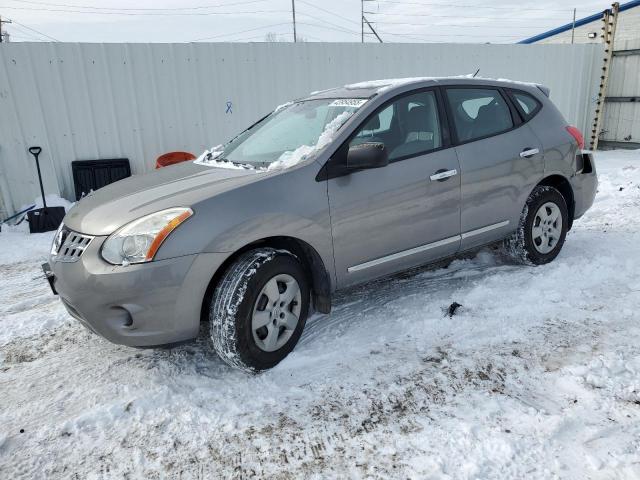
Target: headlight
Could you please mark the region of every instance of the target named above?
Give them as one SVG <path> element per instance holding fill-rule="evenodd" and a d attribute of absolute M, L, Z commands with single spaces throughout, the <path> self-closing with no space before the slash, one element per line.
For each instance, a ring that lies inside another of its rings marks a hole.
<path fill-rule="evenodd" d="M 142 217 L 124 226 L 109 236 L 102 246 L 101 255 L 107 262 L 117 265 L 127 265 L 133 263 L 141 263 L 151 261 L 161 245 L 171 232 L 192 215 L 193 211 L 189 208 L 171 208 Z"/>

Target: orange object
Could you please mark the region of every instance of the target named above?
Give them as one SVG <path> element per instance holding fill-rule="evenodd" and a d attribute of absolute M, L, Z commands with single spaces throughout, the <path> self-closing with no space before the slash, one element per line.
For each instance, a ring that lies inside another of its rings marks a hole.
<path fill-rule="evenodd" d="M 197 159 L 194 155 L 188 152 L 176 151 L 178 152 L 171 152 L 164 154 L 157 158 L 155 167 L 156 169 L 179 163 L 186 161 Z"/>

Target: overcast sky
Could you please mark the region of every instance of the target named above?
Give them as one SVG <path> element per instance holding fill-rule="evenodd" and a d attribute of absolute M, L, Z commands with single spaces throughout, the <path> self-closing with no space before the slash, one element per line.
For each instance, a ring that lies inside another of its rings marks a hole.
<path fill-rule="evenodd" d="M 272 32 L 278 40 L 289 41 L 293 39 L 292 27 L 291 0 L 0 0 L 0 16 L 14 20 L 13 24 L 3 27 L 13 35 L 12 41 L 55 40 L 67 42 L 179 42 L 202 41 L 264 41 L 267 33 Z M 577 7 L 577 19 L 609 8 L 611 1 L 591 0 L 549 1 L 475 0 L 365 0 L 365 15 L 385 42 L 474 42 L 511 43 L 572 21 L 573 9 Z M 361 38 L 360 28 L 361 0 L 295 0 L 298 36 L 310 41 L 359 42 Z M 376 41 L 375 37 L 367 34 L 366 41 Z"/>

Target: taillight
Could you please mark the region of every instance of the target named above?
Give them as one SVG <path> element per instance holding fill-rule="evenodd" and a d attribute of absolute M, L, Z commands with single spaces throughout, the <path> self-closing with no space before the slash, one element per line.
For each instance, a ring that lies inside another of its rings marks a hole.
<path fill-rule="evenodd" d="M 571 134 L 576 141 L 579 149 L 582 150 L 584 147 L 584 138 L 582 134 L 579 129 L 573 126 L 567 126 L 566 129 L 569 134 Z"/>

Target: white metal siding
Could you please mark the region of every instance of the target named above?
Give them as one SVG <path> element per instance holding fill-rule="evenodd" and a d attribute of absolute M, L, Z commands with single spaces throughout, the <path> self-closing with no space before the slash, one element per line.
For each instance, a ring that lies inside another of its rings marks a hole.
<path fill-rule="evenodd" d="M 619 13 L 616 28 L 616 42 L 623 40 L 636 39 L 640 37 L 640 7 L 634 7 Z M 603 21 L 600 19 L 575 28 L 574 43 L 602 43 L 602 33 Z M 572 37 L 572 31 L 568 30 L 543 39 L 535 43 L 542 44 L 548 44 L 571 43 Z M 588 36 L 589 33 L 596 33 L 596 37 L 591 39 Z"/>
<path fill-rule="evenodd" d="M 604 140 L 622 142 L 628 141 L 636 143 L 640 142 L 640 101 L 633 102 L 605 102 L 601 139 Z M 633 55 L 614 56 L 607 90 L 607 97 L 633 97 L 640 98 L 640 54 L 637 53 Z M 614 51 L 629 50 L 640 50 L 640 39 L 619 41 L 616 37 Z"/>
<path fill-rule="evenodd" d="M 312 91 L 368 79 L 410 76 L 438 76 L 468 74 L 480 68 L 480 76 L 539 82 L 551 88 L 551 96 L 569 121 L 586 132 L 591 119 L 603 52 L 602 45 L 379 44 L 262 43 L 123 44 L 3 43 L 0 47 L 0 168 L 6 181 L 2 188 L 7 211 L 34 200 L 38 192 L 35 164 L 26 149 L 32 145 L 42 145 L 41 162 L 47 193 L 59 193 L 70 200 L 74 195 L 71 167 L 72 160 L 125 157 L 130 159 L 133 174 L 151 170 L 158 155 L 169 151 L 184 150 L 196 153 L 231 137 L 279 104 Z M 232 113 L 226 113 L 228 101 L 232 102 Z"/>

